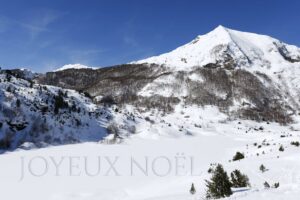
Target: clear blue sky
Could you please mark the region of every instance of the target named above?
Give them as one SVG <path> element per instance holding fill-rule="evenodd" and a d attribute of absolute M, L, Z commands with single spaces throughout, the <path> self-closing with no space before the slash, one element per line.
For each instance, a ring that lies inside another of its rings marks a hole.
<path fill-rule="evenodd" d="M 221 23 L 225 27 L 239 30 L 266 34 L 295 45 L 300 46 L 300 1 L 296 0 L 206 0 L 122 0 L 21 0 L 0 0 L 0 64 L 3 68 L 26 67 L 39 72 L 45 72 L 69 63 L 80 63 L 92 66 L 107 66 L 131 61 L 162 53 L 173 49 L 194 39 L 197 35 L 207 33 Z"/>

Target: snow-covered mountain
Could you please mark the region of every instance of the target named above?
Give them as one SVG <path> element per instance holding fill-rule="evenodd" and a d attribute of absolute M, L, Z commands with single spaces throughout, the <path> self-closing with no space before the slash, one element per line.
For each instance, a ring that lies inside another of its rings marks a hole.
<path fill-rule="evenodd" d="M 54 85 L 88 92 L 92 96 L 99 100 L 108 96 L 113 97 L 116 103 L 133 105 L 145 109 L 157 109 L 172 112 L 177 104 L 202 106 L 209 105 L 216 106 L 231 118 L 239 118 L 255 120 L 274 121 L 285 124 L 292 122 L 299 112 L 300 104 L 300 49 L 295 46 L 289 45 L 268 36 L 232 30 L 219 25 L 217 28 L 207 34 L 198 37 L 192 41 L 168 53 L 124 65 L 94 70 L 70 70 L 47 73 L 39 78 L 39 83 Z"/>
<path fill-rule="evenodd" d="M 258 72 L 266 75 L 280 87 L 285 90 L 288 97 L 292 96 L 291 101 L 295 102 L 299 102 L 300 62 L 300 48 L 293 45 L 289 45 L 271 37 L 264 35 L 233 30 L 222 26 L 219 26 L 207 34 L 199 36 L 195 39 L 187 44 L 180 47 L 168 53 L 138 61 L 133 63 L 153 63 L 167 66 L 175 70 L 190 71 L 196 67 L 218 67 L 218 66 L 229 69 L 242 69 L 254 73 Z"/>
<path fill-rule="evenodd" d="M 66 65 L 65 65 L 55 70 L 54 71 L 54 72 L 61 71 L 69 69 L 98 69 L 94 67 L 85 66 L 87 65 L 77 64 L 68 64 Z"/>
<path fill-rule="evenodd" d="M 273 72 L 279 71 L 285 68 L 286 66 L 296 62 L 300 62 L 300 49 L 295 46 L 286 44 L 278 40 L 265 35 L 237 31 L 227 28 L 220 25 L 212 31 L 207 34 L 198 36 L 192 41 L 168 53 L 134 62 L 132 63 L 153 63 L 167 66 L 182 70 L 187 70 L 192 67 L 199 66 L 205 66 L 212 63 L 220 63 L 227 64 L 234 68 L 234 67 L 247 68 L 252 67 L 256 70 L 260 70 L 263 68 Z"/>

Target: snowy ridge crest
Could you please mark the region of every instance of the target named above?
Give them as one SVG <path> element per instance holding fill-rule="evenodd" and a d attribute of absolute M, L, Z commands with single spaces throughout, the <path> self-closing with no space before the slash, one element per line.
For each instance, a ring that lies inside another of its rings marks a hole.
<path fill-rule="evenodd" d="M 55 70 L 53 71 L 56 72 L 61 71 L 69 69 L 98 69 L 95 67 L 90 67 L 85 65 L 79 64 L 69 64 L 62 66 L 62 67 Z"/>

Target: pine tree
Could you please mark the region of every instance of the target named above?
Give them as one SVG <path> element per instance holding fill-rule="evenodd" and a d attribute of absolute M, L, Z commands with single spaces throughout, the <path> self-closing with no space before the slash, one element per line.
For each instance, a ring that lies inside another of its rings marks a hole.
<path fill-rule="evenodd" d="M 207 191 L 206 197 L 209 199 L 211 198 L 215 198 L 216 199 L 230 196 L 232 193 L 231 188 L 231 184 L 228 176 L 226 172 L 223 168 L 221 164 L 218 164 L 214 170 L 213 169 L 211 180 L 209 181 L 206 180 L 208 190 Z"/>
<path fill-rule="evenodd" d="M 238 169 L 234 170 L 231 174 L 231 179 L 232 187 L 233 187 L 237 188 L 250 186 L 249 179 L 246 175 L 241 173 Z"/>
<path fill-rule="evenodd" d="M 263 173 L 267 170 L 265 166 L 262 164 L 262 166 L 261 164 L 259 168 L 262 173 Z"/>
<path fill-rule="evenodd" d="M 195 188 L 193 183 L 192 183 L 190 191 L 190 192 L 193 196 L 196 192 Z"/>
<path fill-rule="evenodd" d="M 60 109 L 63 109 L 68 108 L 68 103 L 64 101 L 64 96 L 63 98 L 64 93 L 60 90 L 59 89 L 58 94 L 57 96 L 54 96 L 54 113 L 57 114 L 58 114 Z"/>

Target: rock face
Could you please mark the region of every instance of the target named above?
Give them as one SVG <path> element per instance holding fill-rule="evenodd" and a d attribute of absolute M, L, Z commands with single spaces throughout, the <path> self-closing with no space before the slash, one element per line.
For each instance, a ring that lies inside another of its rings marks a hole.
<path fill-rule="evenodd" d="M 272 121 L 284 124 L 292 122 L 295 115 L 299 113 L 300 91 L 298 87 L 300 80 L 300 49 L 294 46 L 289 45 L 267 36 L 236 31 L 220 26 L 211 32 L 202 36 L 198 36 L 195 40 L 168 53 L 123 65 L 97 69 L 69 69 L 61 71 L 47 73 L 35 80 L 40 83 L 78 90 L 88 93 L 98 103 L 109 101 L 121 105 L 132 105 L 142 111 L 154 109 L 171 114 L 175 105 L 180 104 L 185 106 L 194 105 L 214 105 L 231 118 L 238 118 L 262 121 Z"/>

